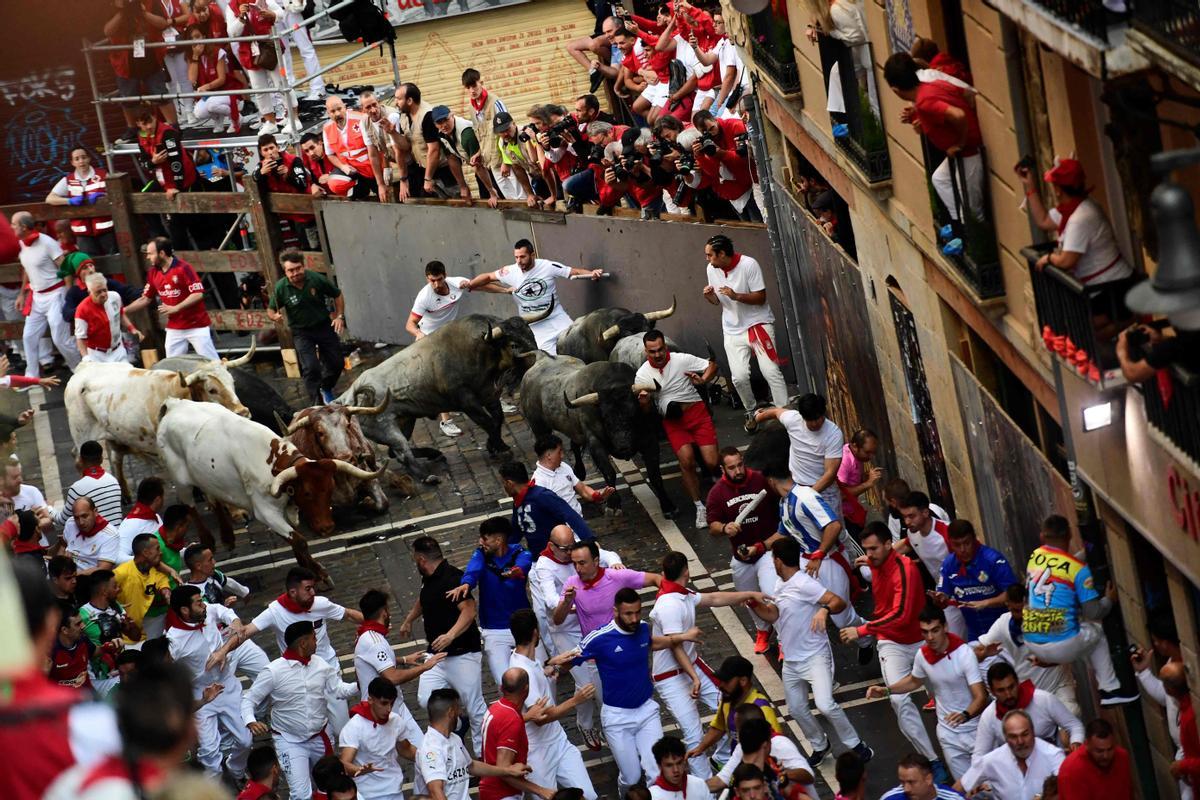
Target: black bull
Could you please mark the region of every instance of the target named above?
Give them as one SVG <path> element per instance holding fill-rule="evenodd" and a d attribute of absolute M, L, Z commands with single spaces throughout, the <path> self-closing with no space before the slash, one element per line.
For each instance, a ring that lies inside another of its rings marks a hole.
<path fill-rule="evenodd" d="M 535 365 L 526 372 L 521 384 L 521 411 L 536 438 L 558 430 L 570 441 L 574 458 L 574 469 L 581 480 L 585 475 L 582 453 L 585 446 L 609 486 L 616 486 L 616 472 L 609 456 L 628 459 L 636 453 L 642 456 L 650 485 L 665 516 L 672 519 L 676 510 L 664 487 L 660 466 L 659 439 L 660 422 L 654 409 L 643 410 L 636 397 L 639 387 L 655 392 L 656 386 L 634 387 L 635 370 L 628 365 L 606 361 L 584 364 L 581 360 L 565 356 L 552 357 L 539 352 Z M 615 493 L 609 500 L 610 508 L 619 508 L 619 497 Z"/>
<path fill-rule="evenodd" d="M 677 307 L 673 297 L 671 307 L 661 310 L 641 313 L 622 308 L 607 307 L 595 310 L 575 319 L 559 337 L 556 345 L 558 354 L 575 357 L 587 363 L 607 360 L 616 344 L 624 337 L 645 332 L 655 327 L 655 323 L 672 315 Z"/>

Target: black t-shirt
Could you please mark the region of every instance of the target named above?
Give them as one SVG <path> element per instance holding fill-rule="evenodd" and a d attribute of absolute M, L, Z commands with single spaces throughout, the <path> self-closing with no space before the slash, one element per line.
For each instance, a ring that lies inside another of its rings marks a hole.
<path fill-rule="evenodd" d="M 463 571 L 443 560 L 431 575 L 423 576 L 420 598 L 428 650 L 432 653 L 432 642 L 449 631 L 459 619 L 460 603 L 447 599 L 446 594 L 462 584 Z M 468 628 L 454 640 L 446 651 L 448 656 L 453 656 L 482 651 L 480 633 L 476 623 L 472 621 Z"/>
<path fill-rule="evenodd" d="M 439 143 L 440 136 L 437 127 L 432 118 L 432 112 L 430 111 L 423 116 L 420 122 L 420 126 L 423 138 L 428 143 Z"/>

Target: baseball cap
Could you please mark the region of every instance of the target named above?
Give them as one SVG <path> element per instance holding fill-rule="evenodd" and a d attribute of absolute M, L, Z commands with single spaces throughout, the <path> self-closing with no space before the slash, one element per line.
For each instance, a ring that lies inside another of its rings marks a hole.
<path fill-rule="evenodd" d="M 753 665 L 744 657 L 735 655 L 725 659 L 715 673 L 716 678 L 720 681 L 725 682 L 740 677 L 750 678 L 753 674 Z"/>
<path fill-rule="evenodd" d="M 1086 176 L 1080 161 L 1073 159 L 1062 159 L 1051 169 L 1044 173 L 1044 181 L 1065 187 L 1083 187 L 1086 182 Z"/>
<path fill-rule="evenodd" d="M 435 123 L 443 121 L 451 116 L 451 111 L 447 105 L 440 105 L 433 108 L 431 112 L 432 118 Z"/>
<path fill-rule="evenodd" d="M 513 124 L 513 117 L 507 112 L 498 112 L 494 118 L 493 123 L 493 133 L 499 133 L 505 131 Z"/>

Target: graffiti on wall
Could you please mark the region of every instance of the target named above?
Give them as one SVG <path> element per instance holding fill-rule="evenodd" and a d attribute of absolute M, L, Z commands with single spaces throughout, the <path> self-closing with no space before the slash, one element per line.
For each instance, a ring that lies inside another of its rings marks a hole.
<path fill-rule="evenodd" d="M 0 80 L 0 108 L 2 112 L 6 168 L 13 178 L 15 199 L 23 200 L 41 196 L 47 183 L 57 179 L 66 171 L 71 149 L 83 141 L 87 126 L 71 106 L 78 93 L 75 67 L 61 67 L 52 69 L 35 71 L 14 79 Z"/>

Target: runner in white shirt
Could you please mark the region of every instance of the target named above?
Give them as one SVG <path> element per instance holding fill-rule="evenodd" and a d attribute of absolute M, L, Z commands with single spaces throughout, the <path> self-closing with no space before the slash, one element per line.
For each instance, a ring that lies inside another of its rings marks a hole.
<path fill-rule="evenodd" d="M 396 686 L 417 678 L 420 674 L 433 668 L 447 657 L 445 652 L 428 655 L 422 651 L 410 654 L 402 659 L 406 669 L 401 669 L 397 664 L 395 651 L 387 639 L 391 620 L 388 594 L 375 589 L 369 589 L 360 600 L 359 608 L 365 620 L 359 628 L 354 653 L 354 664 L 362 700 L 368 700 L 368 689 L 374 678 L 382 676 Z"/>
<path fill-rule="evenodd" d="M 1065 755 L 1061 749 L 1038 738 L 1034 734 L 1029 716 L 1024 711 L 1016 710 L 1006 714 L 1002 724 L 1006 743 L 974 762 L 953 788 L 973 795 L 975 789 L 986 784 L 991 788 L 993 797 L 1009 800 L 1033 800 L 1040 796 L 1046 778 L 1057 773 Z"/>
<path fill-rule="evenodd" d="M 63 318 L 61 310 L 66 288 L 56 272 L 64 254 L 57 240 L 35 230 L 33 217 L 29 212 L 21 211 L 12 214 L 11 223 L 20 245 L 19 260 L 27 277 L 29 290 L 33 293 L 31 309 L 24 322 L 23 335 L 27 377 L 40 377 L 42 361 L 49 361 L 52 355 L 43 341 L 48 326 L 53 344 L 61 354 L 69 369 L 73 371 L 80 363 L 80 355 L 72 335 L 71 327 Z M 18 297 L 18 306 L 23 305 L 24 295 L 23 291 Z"/>
<path fill-rule="evenodd" d="M 577 477 L 571 466 L 564 461 L 564 453 L 561 439 L 553 434 L 535 439 L 534 448 L 537 460 L 531 477 L 535 484 L 551 490 L 560 497 L 578 513 L 582 514 L 581 498 L 594 503 L 601 503 L 615 492 L 615 487 L 606 486 L 602 491 L 593 490 Z"/>
<path fill-rule="evenodd" d="M 900 510 L 900 505 L 912 491 L 907 482 L 901 478 L 895 478 L 888 481 L 884 488 L 884 497 L 887 508 L 887 524 L 893 540 L 893 545 L 905 537 L 907 533 Z M 932 516 L 948 525 L 952 520 L 947 511 L 935 503 L 929 502 L 929 509 Z"/>
<path fill-rule="evenodd" d="M 456 319 L 461 308 L 460 300 L 469 289 L 470 280 L 462 277 L 447 277 L 444 264 L 434 259 L 425 266 L 426 285 L 418 292 L 405 327 L 416 341 L 432 333 L 445 324 Z M 449 436 L 459 436 L 463 431 L 454 424 L 448 412 L 442 412 L 439 417 L 442 434 Z"/>
<path fill-rule="evenodd" d="M 872 686 L 867 689 L 867 698 L 884 697 L 891 693 L 908 693 L 925 686 L 935 699 L 938 719 L 937 734 L 948 770 L 956 778 L 962 778 L 971 764 L 979 716 L 989 702 L 974 651 L 958 637 L 950 633 L 942 610 L 930 605 L 921 612 L 920 624 L 926 643 L 915 656 L 911 674 L 888 686 Z"/>
<path fill-rule="evenodd" d="M 720 706 L 722 694 L 709 667 L 700 659 L 696 643 L 686 642 L 676 647 L 652 652 L 651 670 L 656 692 L 678 724 L 688 751 L 697 748 L 703 736 L 703 728 L 698 703 L 702 703 L 711 713 Z M 683 633 L 696 626 L 696 609 L 702 607 L 720 607 L 763 602 L 762 592 L 693 592 L 686 587 L 690 577 L 687 558 L 682 552 L 672 551 L 662 559 L 663 580 L 650 614 L 652 636 L 666 636 Z M 690 760 L 691 774 L 705 781 L 712 773 L 708 754 L 701 752 Z"/>
<path fill-rule="evenodd" d="M 852 749 L 865 764 L 873 757 L 873 750 L 864 743 L 833 695 L 834 663 L 826 626 L 830 614 L 845 609 L 846 602 L 801 569 L 801 548 L 798 541 L 789 537 L 776 540 L 771 549 L 775 570 L 781 580 L 771 602 L 750 606 L 754 613 L 775 627 L 783 662 L 782 675 L 789 709 L 813 748 L 811 763 L 820 763 L 833 745 L 809 708 L 809 693 L 811 689 L 817 708 L 830 723 L 844 746 Z"/>
<path fill-rule="evenodd" d="M 895 546 L 896 551 L 902 554 L 910 551 L 915 554 L 936 583 L 941 574 L 941 565 L 950 554 L 948 525 L 932 515 L 928 498 L 923 492 L 911 492 L 908 497 L 900 501 L 899 508 L 906 530 L 905 535 Z M 947 606 L 945 613 L 951 632 L 965 640 L 968 636 L 966 623 L 961 610 L 953 606 Z"/>
<path fill-rule="evenodd" d="M 290 796 L 296 800 L 310 800 L 312 794 L 311 767 L 321 757 L 332 752 L 332 735 L 330 731 L 330 703 L 335 702 L 345 708 L 345 699 L 358 696 L 358 685 L 341 682 L 339 669 L 315 654 L 318 645 L 313 621 L 304 620 L 291 623 L 285 630 L 285 647 L 282 655 L 260 673 L 242 699 L 241 710 L 243 722 L 255 736 L 272 734 L 279 760 L 288 784 Z M 270 700 L 270 727 L 256 720 L 255 708 Z"/>
<path fill-rule="evenodd" d="M 87 575 L 99 568 L 111 569 L 116 565 L 119 555 L 119 535 L 116 528 L 97 513 L 96 507 L 90 497 L 82 496 L 73 503 L 74 512 L 65 525 L 58 545 L 76 562 L 79 576 Z"/>
<path fill-rule="evenodd" d="M 165 495 L 165 488 L 161 478 L 150 476 L 142 480 L 138 485 L 135 497 L 135 503 L 118 526 L 118 533 L 120 537 L 120 553 L 118 563 L 124 563 L 133 559 L 132 546 L 133 539 L 144 533 L 157 534 L 163 526 L 163 521 L 160 515 L 164 505 Z"/>
<path fill-rule="evenodd" d="M 425 736 L 403 702 L 398 702 L 397 688 L 387 678 L 376 678 L 370 683 L 367 697 L 351 709 L 351 717 L 339 737 L 340 759 L 357 785 L 359 800 L 404 800 L 402 788 L 405 778 L 397 756 L 403 756 L 406 760 L 416 761 L 416 748 Z"/>
<path fill-rule="evenodd" d="M 40 489 L 35 486 L 23 483 L 22 466 L 14 454 L 5 464 L 3 479 L 3 491 L 11 497 L 14 511 L 30 510 L 34 511 L 43 510 L 53 517 L 53 509 L 48 505 L 44 496 Z M 50 545 L 43 531 L 39 539 L 40 546 L 46 548 Z"/>
<path fill-rule="evenodd" d="M 775 418 L 787 429 L 789 440 L 789 456 L 788 467 L 795 482 L 800 485 L 810 486 L 819 493 L 832 510 L 835 518 L 841 520 L 841 493 L 837 478 L 844 451 L 844 436 L 839 427 L 826 417 L 826 400 L 818 394 L 806 394 L 797 401 L 797 410 L 778 408 L 763 409 L 756 414 L 757 421 Z"/>
<path fill-rule="evenodd" d="M 1085 728 L 1080 719 L 1052 694 L 1037 688 L 1029 681 L 1019 681 L 1017 671 L 1008 662 L 998 661 L 988 671 L 986 677 L 988 690 L 995 699 L 981 713 L 973 750 L 973 762 L 1004 743 L 1001 720 L 1008 711 L 1020 709 L 1029 714 L 1036 737 L 1058 746 L 1061 740 L 1060 731 L 1065 731 L 1072 750 L 1085 742 Z"/>
<path fill-rule="evenodd" d="M 414 783 L 414 795 L 427 795 L 434 800 L 469 800 L 469 776 L 486 776 L 524 778 L 531 771 L 527 765 L 518 763 L 505 767 L 494 766 L 472 759 L 461 739 L 453 730 L 457 729 L 462 708 L 458 692 L 451 688 L 440 688 L 432 691 L 426 706 L 429 724 L 418 748 L 416 763 L 417 774 Z"/>
<path fill-rule="evenodd" d="M 603 269 L 582 269 L 535 257 L 533 245 L 528 239 L 520 239 L 514 245 L 515 263 L 494 271 L 475 276 L 468 284 L 469 290 L 484 289 L 490 284 L 499 284 L 512 294 L 520 315 L 549 314 L 530 324 L 539 348 L 552 355 L 557 355 L 557 338 L 573 321 L 557 300 L 556 279 L 586 276 L 598 281 L 603 275 Z"/>
<path fill-rule="evenodd" d="M 529 681 L 529 691 L 522 711 L 526 713 L 544 701 L 545 707 L 539 718 L 525 722 L 528 745 L 528 762 L 532 770 L 527 779 L 537 786 L 582 789 L 585 800 L 596 800 L 597 796 L 578 748 L 570 742 L 560 721 L 569 711 L 586 702 L 592 702 L 596 689 L 592 684 L 577 684 L 577 692 L 563 704 L 555 704 L 557 672 L 556 668 L 553 680 L 546 676 L 544 664 L 536 657 L 540 638 L 537 618 L 530 609 L 521 609 L 514 612 L 510 620 L 510 629 L 515 643 L 508 666 L 526 671 Z"/>
<path fill-rule="evenodd" d="M 686 756 L 687 747 L 678 737 L 666 735 L 653 745 L 652 752 L 659 769 L 659 775 L 648 787 L 651 800 L 710 800 L 711 795 L 704 779 L 689 772 L 689 761 Z"/>
<path fill-rule="evenodd" d="M 240 780 L 244 773 L 252 739 L 241 717 L 242 686 L 227 655 L 244 640 L 235 633 L 226 641 L 218 625 L 241 626 L 237 616 L 223 605 L 206 605 L 198 587 L 183 584 L 172 591 L 166 622 L 166 638 L 169 644 L 171 660 L 187 669 L 192 681 L 194 699 L 202 701 L 208 688 L 214 685 L 222 686 L 219 694 L 199 707 L 195 714 L 197 734 L 197 759 L 210 777 L 220 778 L 222 774 L 222 731 L 234 745 L 226 763 L 230 772 Z"/>

